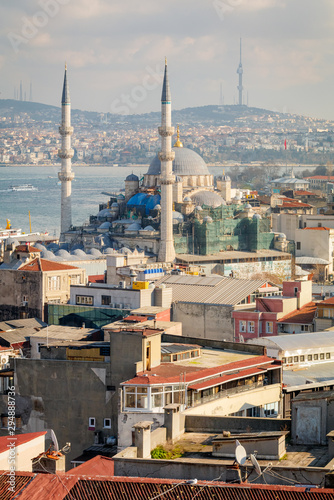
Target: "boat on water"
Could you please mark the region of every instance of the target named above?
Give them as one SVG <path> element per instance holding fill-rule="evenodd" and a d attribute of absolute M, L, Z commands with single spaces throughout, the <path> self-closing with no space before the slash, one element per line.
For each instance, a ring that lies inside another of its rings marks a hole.
<path fill-rule="evenodd" d="M 23 185 L 18 185 L 10 186 L 9 191 L 38 191 L 38 188 L 30 184 L 21 184 Z"/>
<path fill-rule="evenodd" d="M 18 236 L 22 236 L 22 230 L 20 229 L 15 229 L 11 227 L 11 224 L 9 219 L 7 219 L 6 222 L 7 222 L 6 227 L 5 229 L 1 228 L 0 229 L 0 241 L 1 241 L 8 238 L 14 238 Z"/>

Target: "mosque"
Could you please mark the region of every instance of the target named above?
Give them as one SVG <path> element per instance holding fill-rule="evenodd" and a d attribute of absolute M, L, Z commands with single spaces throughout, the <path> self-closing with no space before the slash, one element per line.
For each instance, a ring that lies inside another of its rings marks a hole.
<path fill-rule="evenodd" d="M 171 95 L 166 62 L 165 67 L 161 103 L 161 125 L 158 130 L 161 137 L 161 151 L 156 155 L 142 179 L 133 174 L 126 177 L 124 193 L 112 196 L 107 204 L 100 205 L 100 209 L 96 216 L 91 216 L 88 226 L 72 227 L 68 217 L 68 203 L 72 176 L 69 165 L 71 153 L 65 149 L 69 147 L 69 142 L 60 153 L 64 167 L 64 173 L 59 177 L 66 186 L 62 191 L 62 220 L 61 241 L 70 247 L 82 245 L 86 251 L 96 247 L 107 254 L 110 249 L 126 249 L 143 251 L 160 262 L 173 262 L 178 254 L 210 255 L 225 250 L 255 251 L 261 249 L 270 249 L 274 247 L 274 234 L 270 232 L 270 217 L 262 217 L 247 203 L 242 202 L 240 193 L 232 189 L 230 177 L 224 174 L 214 179 L 205 162 L 196 152 L 183 146 L 178 126 L 175 143 L 172 147 L 172 139 L 174 132 L 171 122 Z M 67 120 L 60 129 L 63 141 L 69 140 L 71 132 L 69 115 L 70 109 L 68 84 L 65 70 L 65 78 L 62 105 L 66 107 L 63 113 L 63 120 Z"/>

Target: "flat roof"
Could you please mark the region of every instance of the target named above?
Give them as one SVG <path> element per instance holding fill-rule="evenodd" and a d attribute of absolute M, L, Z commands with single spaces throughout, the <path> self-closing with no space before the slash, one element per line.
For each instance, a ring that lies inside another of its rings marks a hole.
<path fill-rule="evenodd" d="M 311 389 L 313 383 L 318 383 L 325 382 L 329 385 L 334 384 L 334 361 L 324 362 L 308 366 L 299 367 L 295 366 L 290 369 L 283 368 L 283 383 L 290 387 L 307 385 Z"/>
<path fill-rule="evenodd" d="M 244 260 L 254 259 L 268 257 L 280 257 L 286 260 L 291 260 L 291 254 L 274 250 L 262 250 L 255 252 L 231 251 L 225 251 L 219 252 L 209 255 L 178 254 L 176 256 L 176 260 L 195 264 L 201 262 L 201 263 L 206 262 L 218 261 L 231 260 L 237 259 Z"/>

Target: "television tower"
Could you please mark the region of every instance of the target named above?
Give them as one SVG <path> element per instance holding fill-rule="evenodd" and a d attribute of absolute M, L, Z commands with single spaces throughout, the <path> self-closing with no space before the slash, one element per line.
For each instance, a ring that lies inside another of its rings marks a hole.
<path fill-rule="evenodd" d="M 67 66 L 65 63 L 65 69 L 61 107 L 62 111 L 61 120 L 61 124 L 59 128 L 59 132 L 61 136 L 61 141 L 62 145 L 60 150 L 58 151 L 58 155 L 61 159 L 61 170 L 58 174 L 58 177 L 61 182 L 61 231 L 60 240 L 63 240 L 64 233 L 68 231 L 72 225 L 71 208 L 71 183 L 74 178 L 74 172 L 71 171 L 71 159 L 74 155 L 74 151 L 71 147 L 71 136 L 73 133 L 73 128 L 71 125 L 71 108 L 69 88 L 67 78 Z"/>
<path fill-rule="evenodd" d="M 243 73 L 242 62 L 242 40 L 240 37 L 240 60 L 239 65 L 237 71 L 238 76 L 239 74 L 239 84 L 237 87 L 239 94 L 239 100 L 238 104 L 241 105 L 243 104 L 243 95 L 242 77 Z"/>

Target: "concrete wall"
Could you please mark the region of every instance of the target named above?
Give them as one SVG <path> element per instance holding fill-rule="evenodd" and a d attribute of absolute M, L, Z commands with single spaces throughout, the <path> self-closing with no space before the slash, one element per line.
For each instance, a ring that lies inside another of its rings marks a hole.
<path fill-rule="evenodd" d="M 165 445 L 167 438 L 167 429 L 164 427 L 160 427 L 151 432 L 151 437 L 150 435 L 151 441 L 151 450 L 158 446 L 159 445 Z"/>
<path fill-rule="evenodd" d="M 185 415 L 222 416 L 227 415 L 251 408 L 259 406 L 263 407 L 264 405 L 281 401 L 281 384 L 274 384 L 272 385 L 265 386 L 255 389 L 251 389 L 247 391 L 214 400 L 196 407 L 185 410 Z"/>
<path fill-rule="evenodd" d="M 94 306 L 98 307 L 102 305 L 101 299 L 102 295 L 111 297 L 111 303 L 118 304 L 122 304 L 123 308 L 134 309 L 145 306 L 151 305 L 151 298 L 153 290 L 137 290 L 118 288 L 111 288 L 93 285 L 91 286 L 71 286 L 71 291 L 70 304 L 76 305 L 76 295 L 85 296 L 89 296 L 94 298 Z M 129 305 L 129 307 L 125 307 L 125 305 Z"/>
<path fill-rule="evenodd" d="M 332 258 L 333 246 L 331 242 L 330 231 L 322 230 L 311 230 L 297 229 L 296 232 L 296 257 L 303 256 L 307 256 L 319 258 L 329 261 L 329 273 L 333 273 L 333 265 Z M 300 249 L 297 249 L 297 245 L 298 241 L 300 244 Z"/>
<path fill-rule="evenodd" d="M 164 425 L 164 413 L 145 413 L 141 411 L 136 413 L 134 412 L 127 412 L 119 413 L 118 420 L 118 450 L 122 449 L 132 445 L 132 430 L 134 425 L 142 421 L 152 421 L 153 423 L 151 429 L 153 431 L 159 428 Z"/>
<path fill-rule="evenodd" d="M 41 453 L 45 451 L 45 434 L 20 445 L 15 448 L 15 471 L 25 471 L 32 472 L 32 459 L 37 457 Z M 12 458 L 9 455 L 11 448 L 8 447 L 6 451 L 0 454 L 0 470 L 9 470 L 10 465 L 9 462 Z M 11 440 L 11 436 L 8 436 L 8 446 L 11 442 L 15 443 L 15 440 Z"/>
<path fill-rule="evenodd" d="M 43 318 L 43 301 L 42 278 L 42 273 L 38 272 L 28 272 L 9 270 L 0 270 L 0 321 L 19 318 L 21 312 L 27 313 L 27 317 L 34 317 Z M 28 306 L 22 306 L 22 302 L 25 296 L 28 301 Z"/>
<path fill-rule="evenodd" d="M 233 306 L 190 303 L 184 302 L 174 302 L 172 311 L 173 321 L 178 321 L 182 322 L 182 335 L 185 337 L 195 337 L 198 339 L 208 339 L 234 341 L 234 331 L 232 317 Z"/>
<path fill-rule="evenodd" d="M 232 432 L 249 432 L 261 430 L 263 432 L 275 431 L 290 430 L 291 426 L 291 419 L 244 417 L 215 416 L 211 417 L 199 415 L 192 415 L 186 414 L 185 419 L 185 431 L 187 432 L 222 433 L 224 430 Z"/>
<path fill-rule="evenodd" d="M 243 344 L 213 339 L 201 339 L 200 345 L 204 347 L 210 347 L 220 349 L 224 349 L 235 350 L 252 354 L 261 355 L 265 354 L 265 347 L 262 345 Z M 165 333 L 162 337 L 162 342 L 180 343 L 182 340 L 178 336 L 170 335 Z M 196 337 L 188 337 L 187 340 L 190 344 L 196 344 L 200 340 Z"/>
<path fill-rule="evenodd" d="M 120 454 L 113 457 L 114 463 L 114 476 L 128 476 L 161 478 L 178 479 L 183 480 L 194 479 L 210 481 L 219 478 L 223 482 L 230 481 L 239 482 L 237 470 L 232 465 L 232 459 L 229 464 L 221 460 L 190 458 L 183 458 L 171 460 L 157 460 L 147 459 L 125 458 Z M 278 466 L 271 469 L 281 475 L 282 479 L 268 475 L 258 477 L 257 471 L 253 470 L 249 476 L 247 481 L 262 484 L 276 484 L 287 485 L 285 478 L 291 481 L 303 484 L 307 483 L 318 485 L 323 484 L 325 480 L 325 475 L 330 472 L 330 468 L 312 467 L 290 467 Z M 245 478 L 246 471 L 246 467 L 241 466 L 241 475 Z M 249 465 L 247 471 L 249 474 Z"/>
<path fill-rule="evenodd" d="M 106 435 L 115 435 L 116 428 L 102 430 L 104 418 L 112 418 L 112 400 L 116 397 L 114 392 L 106 389 L 110 382 L 110 363 L 99 362 L 19 359 L 14 359 L 14 384 L 16 388 L 16 413 L 22 417 L 22 432 L 37 432 L 51 428 L 55 431 L 60 447 L 64 446 L 66 442 L 71 442 L 71 451 L 66 457 L 67 468 L 73 459 L 82 453 L 83 449 L 94 444 L 94 431 L 88 429 L 88 417 L 95 417 L 96 421 L 95 431 L 101 431 Z M 0 400 L 0 413 L 7 413 L 7 397 L 3 396 Z M 0 435 L 4 435 L 7 430 L 0 431 Z"/>

